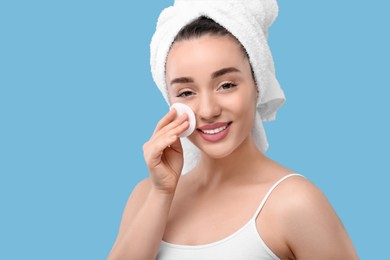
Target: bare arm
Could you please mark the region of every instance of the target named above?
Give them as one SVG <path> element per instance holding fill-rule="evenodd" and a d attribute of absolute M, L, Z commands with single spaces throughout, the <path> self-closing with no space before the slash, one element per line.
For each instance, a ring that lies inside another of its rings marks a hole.
<path fill-rule="evenodd" d="M 127 203 L 122 219 L 120 228 L 117 239 L 107 259 L 114 260 L 122 259 L 135 260 L 143 259 L 141 260 L 155 259 L 163 236 L 169 214 L 170 208 L 183 165 L 183 153 L 180 141 L 178 136 L 188 128 L 188 119 L 186 115 L 176 118 L 176 110 L 171 110 L 159 121 L 153 134 L 149 141 L 145 143 L 143 147 L 145 160 L 150 174 L 150 178 L 143 181 L 135 188 Z"/>
<path fill-rule="evenodd" d="M 108 259 L 112 260 L 117 259 L 155 259 L 163 236 L 171 204 L 173 198 L 173 194 L 162 193 L 154 189 L 151 185 L 149 180 L 145 180 L 138 185 L 129 199 L 123 214 L 119 233 L 116 241 L 109 255 Z"/>

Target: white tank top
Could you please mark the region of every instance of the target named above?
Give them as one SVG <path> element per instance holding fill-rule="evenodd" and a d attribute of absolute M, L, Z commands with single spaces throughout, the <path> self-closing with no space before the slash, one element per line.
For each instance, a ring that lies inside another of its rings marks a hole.
<path fill-rule="evenodd" d="M 290 174 L 282 178 L 273 185 L 264 197 L 252 218 L 242 227 L 237 231 L 225 238 L 212 243 L 200 245 L 179 245 L 161 241 L 159 252 L 157 256 L 157 260 L 209 260 L 230 260 L 244 259 L 247 260 L 269 260 L 279 259 L 264 242 L 258 232 L 256 226 L 256 219 L 261 210 L 272 191 L 284 180 L 292 176 L 304 176 L 294 173 L 295 174 Z"/>

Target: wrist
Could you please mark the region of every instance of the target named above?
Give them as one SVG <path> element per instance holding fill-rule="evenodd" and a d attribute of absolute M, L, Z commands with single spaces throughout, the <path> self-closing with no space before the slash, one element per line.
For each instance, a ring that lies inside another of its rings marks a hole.
<path fill-rule="evenodd" d="M 165 199 L 172 200 L 174 196 L 175 192 L 175 190 L 174 189 L 170 191 L 158 189 L 158 188 L 152 186 L 151 190 L 150 191 L 149 195 L 154 198 L 157 198 L 165 200 Z"/>

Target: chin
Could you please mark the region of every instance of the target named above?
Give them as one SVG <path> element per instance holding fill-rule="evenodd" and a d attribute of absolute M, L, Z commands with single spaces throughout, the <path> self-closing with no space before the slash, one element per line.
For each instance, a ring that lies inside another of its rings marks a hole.
<path fill-rule="evenodd" d="M 207 148 L 205 149 L 201 149 L 202 153 L 209 157 L 213 159 L 222 159 L 230 155 L 235 150 L 233 149 L 225 149 L 211 148 Z"/>
<path fill-rule="evenodd" d="M 211 158 L 216 159 L 221 159 L 226 157 L 232 154 L 242 142 L 236 142 L 232 140 L 227 140 L 223 142 L 217 143 L 206 143 L 202 140 L 195 140 L 192 138 L 190 138 L 190 141 L 205 155 Z"/>

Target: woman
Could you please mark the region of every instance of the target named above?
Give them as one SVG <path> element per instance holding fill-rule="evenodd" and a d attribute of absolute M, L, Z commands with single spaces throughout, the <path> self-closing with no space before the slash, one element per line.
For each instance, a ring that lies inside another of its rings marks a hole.
<path fill-rule="evenodd" d="M 194 148 L 183 146 L 185 139 L 178 138 L 189 126 L 187 115 L 176 117 L 176 110 L 172 109 L 159 121 L 151 138 L 144 146 L 144 156 L 151 177 L 138 184 L 132 193 L 125 208 L 118 236 L 108 259 L 359 259 L 344 227 L 322 192 L 304 177 L 266 157 L 264 153 L 268 146 L 260 120 L 273 120 L 277 109 L 284 103 L 284 96 L 274 77 L 273 64 L 266 45 L 267 30 L 277 15 L 276 1 L 250 1 L 244 4 L 237 1 L 191 1 L 177 0 L 174 7 L 163 12 L 159 19 L 159 25 L 151 45 L 152 72 L 156 82 L 169 104 L 183 103 L 191 107 L 196 116 L 196 130 L 187 138 L 198 150 L 199 156 L 196 160 L 182 154 Z M 257 17 L 261 28 L 260 42 L 250 31 L 251 20 L 247 10 L 260 13 Z M 195 165 L 188 171 L 183 169 L 183 164 L 189 164 L 194 161 Z M 167 36 L 172 30 L 175 34 L 173 40 Z M 236 18 L 237 25 L 229 22 Z"/>

